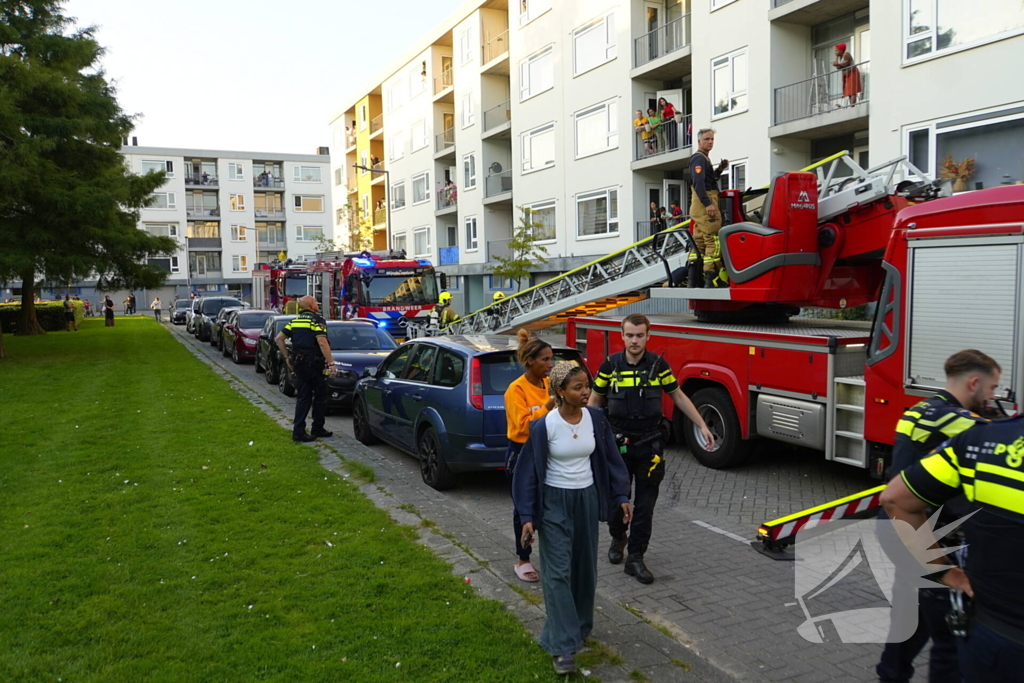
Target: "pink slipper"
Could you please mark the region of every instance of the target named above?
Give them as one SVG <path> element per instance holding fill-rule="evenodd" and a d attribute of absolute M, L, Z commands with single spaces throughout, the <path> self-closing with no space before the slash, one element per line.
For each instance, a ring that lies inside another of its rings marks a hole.
<path fill-rule="evenodd" d="M 528 562 L 521 565 L 518 564 L 514 565 L 514 569 L 517 576 L 520 580 L 529 583 L 539 582 L 539 576 L 532 564 L 532 563 Z M 533 574 L 533 578 L 529 578 L 528 574 Z"/>

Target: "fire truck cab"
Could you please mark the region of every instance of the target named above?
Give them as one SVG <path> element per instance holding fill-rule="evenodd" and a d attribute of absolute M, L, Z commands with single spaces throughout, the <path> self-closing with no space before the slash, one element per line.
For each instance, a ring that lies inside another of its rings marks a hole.
<path fill-rule="evenodd" d="M 297 313 L 297 307 L 293 302 L 299 298 L 309 293 L 306 264 L 289 264 L 283 267 L 262 267 L 253 271 L 253 305 L 257 308 L 278 310 L 285 313 Z"/>

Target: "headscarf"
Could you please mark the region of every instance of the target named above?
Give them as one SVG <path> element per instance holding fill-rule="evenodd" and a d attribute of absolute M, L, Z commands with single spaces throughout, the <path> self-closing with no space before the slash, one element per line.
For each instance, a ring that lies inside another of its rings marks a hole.
<path fill-rule="evenodd" d="M 564 388 L 564 385 L 571 374 L 573 374 L 577 371 L 582 371 L 582 368 L 574 362 L 559 362 L 552 368 L 549 378 L 549 393 L 555 400 L 556 404 L 560 406 L 563 402 L 557 391 Z"/>
<path fill-rule="evenodd" d="M 847 44 L 845 43 L 840 43 L 835 45 L 835 49 L 840 50 L 844 52 L 847 50 Z"/>

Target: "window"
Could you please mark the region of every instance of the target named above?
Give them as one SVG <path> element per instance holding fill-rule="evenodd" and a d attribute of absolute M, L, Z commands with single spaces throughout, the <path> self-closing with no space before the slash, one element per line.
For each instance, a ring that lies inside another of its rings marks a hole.
<path fill-rule="evenodd" d="M 461 384 L 464 373 L 465 362 L 462 356 L 445 349 L 441 349 L 439 359 L 436 365 L 433 384 L 442 387 L 455 387 Z M 449 277 L 450 282 L 455 277 Z"/>
<path fill-rule="evenodd" d="M 401 348 L 386 359 L 382 364 L 378 376 L 385 379 L 396 379 L 401 377 L 404 373 L 415 345 L 409 344 Z"/>
<path fill-rule="evenodd" d="M 614 14 L 612 13 L 575 31 L 573 35 L 574 69 L 574 76 L 577 76 L 616 58 L 616 39 L 614 21 Z"/>
<path fill-rule="evenodd" d="M 745 48 L 712 60 L 713 118 L 746 111 L 748 107 L 747 102 L 747 50 Z"/>
<path fill-rule="evenodd" d="M 248 272 L 248 267 L 247 256 L 243 255 L 234 255 L 232 258 L 232 272 Z"/>
<path fill-rule="evenodd" d="M 476 155 L 471 153 L 463 157 L 464 180 L 463 187 L 465 190 L 475 188 L 477 184 L 476 167 Z"/>
<path fill-rule="evenodd" d="M 405 208 L 406 204 L 405 189 L 405 180 L 393 183 L 391 190 L 391 206 L 392 210 L 397 210 Z"/>
<path fill-rule="evenodd" d="M 554 200 L 546 201 L 523 207 L 525 209 L 529 211 L 528 218 L 529 222 L 533 224 L 533 233 L 536 239 L 543 241 L 556 240 L 556 221 L 555 207 L 556 205 Z"/>
<path fill-rule="evenodd" d="M 532 21 L 539 16 L 551 9 L 552 4 L 552 0 L 521 0 L 520 5 L 520 16 L 519 14 L 520 27 Z"/>
<path fill-rule="evenodd" d="M 396 251 L 407 252 L 407 238 L 406 233 L 402 232 L 394 234 L 392 239 L 393 243 L 393 249 Z"/>
<path fill-rule="evenodd" d="M 344 219 L 344 209 L 340 208 L 336 208 L 336 224 L 341 225 Z"/>
<path fill-rule="evenodd" d="M 736 0 L 711 0 L 711 11 L 713 11 L 732 3 Z"/>
<path fill-rule="evenodd" d="M 722 189 L 730 189 L 743 190 L 747 189 L 747 160 L 738 160 L 736 161 L 730 161 L 730 166 L 722 177 L 724 187 Z"/>
<path fill-rule="evenodd" d="M 146 232 L 153 236 L 172 237 L 178 237 L 178 225 L 175 223 L 146 223 L 145 228 Z"/>
<path fill-rule="evenodd" d="M 317 183 L 321 182 L 321 168 L 316 166 L 293 166 L 293 180 L 297 182 L 313 182 Z"/>
<path fill-rule="evenodd" d="M 233 180 L 240 181 L 245 179 L 243 166 L 241 163 L 233 162 L 228 162 L 228 176 L 229 180 Z"/>
<path fill-rule="evenodd" d="M 362 104 L 359 108 L 359 130 L 362 131 L 366 129 L 368 124 L 368 104 Z"/>
<path fill-rule="evenodd" d="M 370 219 L 370 195 L 364 194 L 361 198 L 361 209 L 364 219 Z"/>
<path fill-rule="evenodd" d="M 424 61 L 422 65 L 409 71 L 408 75 L 409 93 L 411 98 L 415 97 L 421 93 L 426 89 L 426 66 Z"/>
<path fill-rule="evenodd" d="M 179 256 L 171 256 L 170 259 L 170 272 L 175 273 L 180 272 Z"/>
<path fill-rule="evenodd" d="M 614 99 L 580 111 L 575 114 L 575 146 L 577 159 L 613 149 L 618 147 L 617 124 L 617 103 Z"/>
<path fill-rule="evenodd" d="M 414 205 L 429 201 L 430 197 L 429 192 L 429 173 L 424 172 L 416 175 L 412 177 L 412 202 Z"/>
<path fill-rule="evenodd" d="M 175 193 L 171 192 L 156 192 L 152 193 L 153 202 L 147 208 L 156 209 L 161 209 L 172 210 L 176 208 L 175 199 Z"/>
<path fill-rule="evenodd" d="M 360 151 L 360 170 L 359 168 L 360 175 L 365 175 L 370 171 L 366 170 L 369 169 L 369 154 L 368 150 L 364 149 Z"/>
<path fill-rule="evenodd" d="M 294 210 L 297 212 L 322 212 L 324 209 L 324 203 L 323 196 L 294 195 Z"/>
<path fill-rule="evenodd" d="M 399 79 L 390 84 L 387 88 L 386 93 L 386 111 L 390 113 L 401 107 L 405 96 L 405 84 L 403 80 Z"/>
<path fill-rule="evenodd" d="M 524 133 L 521 137 L 522 147 L 521 151 L 522 159 L 522 174 L 554 166 L 555 158 L 554 122 Z"/>
<path fill-rule="evenodd" d="M 523 101 L 552 88 L 554 80 L 554 67 L 553 46 L 548 46 L 528 57 L 520 63 L 520 99 Z"/>
<path fill-rule="evenodd" d="M 488 275 L 488 289 L 494 291 L 502 290 L 503 291 L 511 291 L 515 289 L 515 281 L 510 278 L 500 278 L 493 275 Z"/>
<path fill-rule="evenodd" d="M 220 252 L 216 251 L 191 251 L 188 256 L 189 262 L 189 271 L 194 275 L 205 275 L 209 273 L 218 273 L 222 270 Z M 206 285 L 208 288 L 212 285 Z M 216 284 L 211 287 L 217 287 Z M 211 291 L 218 291 L 214 289 Z"/>
<path fill-rule="evenodd" d="M 245 211 L 245 194 L 229 194 L 229 207 L 231 211 Z"/>
<path fill-rule="evenodd" d="M 414 255 L 418 257 L 425 257 L 430 255 L 431 249 L 431 236 L 429 227 L 423 227 L 414 229 Z"/>
<path fill-rule="evenodd" d="M 166 171 L 166 178 L 173 178 L 174 174 L 173 161 L 169 160 L 141 160 L 141 168 L 144 175 L 153 172 L 157 172 Z"/>
<path fill-rule="evenodd" d="M 464 222 L 466 235 L 466 251 L 474 251 L 478 250 L 479 246 L 478 240 L 477 221 L 476 217 L 467 217 Z"/>
<path fill-rule="evenodd" d="M 190 238 L 213 238 L 220 239 L 220 223 L 211 221 L 196 221 L 187 223 L 187 236 Z"/>
<path fill-rule="evenodd" d="M 231 241 L 234 242 L 247 242 L 247 229 L 245 226 L 231 225 L 230 229 Z"/>
<path fill-rule="evenodd" d="M 406 145 L 406 132 L 400 131 L 394 134 L 389 140 L 390 147 L 389 150 L 389 161 L 392 161 L 403 158 Z"/>
<path fill-rule="evenodd" d="M 1024 6 L 1017 0 L 978 0 L 974 3 L 961 0 L 904 0 L 904 25 L 905 59 L 909 61 L 945 51 L 951 51 L 1012 35 L 1024 31 Z"/>
<path fill-rule="evenodd" d="M 425 147 L 428 145 L 428 136 L 426 122 L 421 120 L 413 124 L 411 131 L 411 150 L 416 151 Z"/>
<path fill-rule="evenodd" d="M 613 235 L 618 233 L 617 195 L 617 190 L 612 189 L 580 194 L 576 196 L 577 214 L 577 237 L 600 236 Z"/>
<path fill-rule="evenodd" d="M 337 187 L 343 183 L 343 176 L 341 167 L 334 170 L 334 183 Z"/>
<path fill-rule="evenodd" d="M 300 225 L 296 227 L 296 239 L 299 241 L 315 242 L 323 238 L 324 235 L 322 226 L 304 226 Z"/>
<path fill-rule="evenodd" d="M 473 125 L 475 118 L 473 106 L 473 93 L 471 92 L 462 96 L 462 124 L 463 128 Z"/>
<path fill-rule="evenodd" d="M 459 34 L 459 42 L 461 59 L 461 63 L 465 64 L 471 61 L 474 52 L 471 39 L 471 30 L 467 27 Z"/>

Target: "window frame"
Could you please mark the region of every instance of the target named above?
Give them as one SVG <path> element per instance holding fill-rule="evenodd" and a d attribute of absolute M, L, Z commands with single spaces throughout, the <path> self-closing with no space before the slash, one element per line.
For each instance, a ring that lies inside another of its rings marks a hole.
<path fill-rule="evenodd" d="M 321 237 L 325 237 L 324 228 L 322 225 L 296 225 L 296 242 L 314 242 Z M 317 230 L 321 233 L 317 239 L 309 239 L 306 235 L 306 230 Z"/>
<path fill-rule="evenodd" d="M 618 125 L 618 97 L 603 101 L 573 113 L 573 123 L 575 159 L 581 159 L 614 150 L 619 147 L 617 123 Z M 579 120 L 599 115 L 599 110 L 603 110 L 606 121 L 613 130 L 605 130 L 606 146 L 601 149 L 583 154 L 580 153 Z"/>
<path fill-rule="evenodd" d="M 523 59 L 519 62 L 520 76 L 520 102 L 524 102 L 554 88 L 554 46 L 553 43 L 541 48 Z M 550 58 L 550 66 L 551 74 L 548 85 L 542 89 L 532 90 L 532 80 L 529 76 L 530 72 L 530 64 L 545 58 Z"/>
<path fill-rule="evenodd" d="M 176 238 L 178 237 L 178 222 L 169 223 L 171 222 L 163 222 L 155 221 L 153 222 L 144 222 L 144 229 L 147 233 L 152 235 L 151 227 L 160 226 L 167 228 L 167 237 Z"/>
<path fill-rule="evenodd" d="M 170 273 L 180 273 L 180 262 L 179 257 L 175 255 L 176 256 L 170 256 Z"/>
<path fill-rule="evenodd" d="M 749 45 L 715 57 L 710 60 L 711 70 L 711 96 L 710 101 L 712 121 L 744 113 L 749 111 Z M 727 70 L 730 78 L 729 101 L 730 105 L 737 95 L 746 96 L 746 103 L 742 109 L 728 109 L 721 113 L 715 113 L 715 70 L 722 67 L 721 60 L 726 60 Z M 746 58 L 746 68 L 744 88 L 740 90 L 734 90 L 735 84 L 735 59 L 741 55 Z"/>
<path fill-rule="evenodd" d="M 467 191 L 478 187 L 478 177 L 476 165 L 476 152 L 471 152 L 462 156 L 463 165 L 463 189 Z M 472 184 L 469 183 L 472 179 Z M 469 173 L 471 169 L 472 174 Z"/>
<path fill-rule="evenodd" d="M 429 134 L 425 118 L 413 123 L 410 130 L 410 144 L 411 152 L 414 152 L 429 146 Z M 418 126 L 422 126 L 422 136 L 418 141 L 416 135 Z"/>
<path fill-rule="evenodd" d="M 588 240 L 601 239 L 619 236 L 621 222 L 618 210 L 618 196 L 619 187 L 609 187 L 602 189 L 578 193 L 574 197 L 574 205 L 576 217 L 576 240 Z M 616 209 L 614 221 L 609 214 L 606 220 L 606 232 L 589 235 L 580 235 L 579 204 L 583 201 L 598 200 L 603 193 L 610 209 L 612 202 L 612 193 L 615 193 L 615 203 Z M 615 227 L 613 232 L 610 226 L 614 223 Z"/>
<path fill-rule="evenodd" d="M 464 129 L 473 126 L 475 123 L 475 111 L 473 105 L 473 100 L 474 92 L 470 91 L 462 96 L 461 103 L 461 114 L 462 128 Z"/>
<path fill-rule="evenodd" d="M 410 183 L 412 191 L 412 205 L 417 205 L 430 202 L 431 198 L 430 183 L 430 171 L 425 171 L 413 175 L 410 179 Z M 417 201 L 416 194 L 416 184 L 418 180 L 423 180 L 423 185 L 424 191 L 422 199 Z"/>
<path fill-rule="evenodd" d="M 432 251 L 431 226 L 421 226 L 413 229 L 413 253 L 414 257 L 427 257 L 431 255 Z M 426 250 L 421 252 L 417 248 L 417 237 L 420 235 L 426 235 Z"/>
<path fill-rule="evenodd" d="M 472 61 L 474 52 L 472 45 L 472 27 L 467 27 L 459 33 L 460 65 L 464 65 L 468 64 Z"/>
<path fill-rule="evenodd" d="M 729 167 L 726 172 L 728 175 L 728 180 L 729 188 L 722 188 L 725 189 L 738 189 L 743 192 L 747 188 L 739 188 L 735 187 L 735 169 L 738 167 L 743 167 L 744 171 L 745 185 L 749 183 L 749 158 L 741 158 L 743 159 L 730 160 Z"/>
<path fill-rule="evenodd" d="M 533 162 L 532 155 L 532 140 L 539 135 L 550 133 L 554 140 L 555 132 L 555 122 L 550 122 L 526 131 L 520 134 L 520 175 L 524 175 L 552 168 L 556 165 L 556 159 L 552 159 L 550 164 L 546 164 L 540 167 L 532 167 Z M 557 156 L 557 139 L 552 143 L 552 149 L 556 152 L 552 156 Z M 530 170 L 525 168 L 525 160 L 529 157 L 531 166 Z M 527 140 L 531 141 L 529 156 L 527 153 Z"/>
<path fill-rule="evenodd" d="M 710 0 L 710 12 L 714 12 L 727 6 L 737 1 L 735 0 Z"/>
<path fill-rule="evenodd" d="M 248 241 L 247 235 L 248 227 L 238 224 L 230 224 L 230 242 L 237 243 L 247 243 Z"/>
<path fill-rule="evenodd" d="M 572 34 L 573 78 L 578 77 L 614 60 L 617 58 L 617 37 L 615 30 L 614 11 L 610 11 L 598 18 L 593 20 L 574 30 Z M 592 65 L 585 68 L 580 68 L 577 47 L 578 38 L 603 28 L 605 34 L 604 59 L 596 62 Z"/>
<path fill-rule="evenodd" d="M 245 181 L 244 167 L 242 163 L 238 162 L 228 162 L 228 181 Z"/>
<path fill-rule="evenodd" d="M 232 273 L 244 273 L 249 272 L 248 261 L 248 255 L 232 255 Z"/>
<path fill-rule="evenodd" d="M 390 209 L 393 211 L 403 210 L 408 204 L 405 191 L 405 179 L 401 179 L 393 183 L 390 189 L 389 198 Z M 400 187 L 401 190 L 402 202 L 401 206 L 396 206 L 397 191 Z"/>
<path fill-rule="evenodd" d="M 359 115 L 358 130 L 363 131 L 367 129 L 369 123 L 368 110 L 368 104 L 364 103 L 359 106 Z"/>
<path fill-rule="evenodd" d="M 306 213 L 323 213 L 325 205 L 324 195 L 313 195 L 295 194 L 293 197 L 293 209 L 295 212 Z M 319 210 L 307 209 L 302 208 L 302 200 L 307 198 L 314 199 L 319 199 L 321 203 L 321 207 Z M 299 205 L 296 205 L 295 200 L 299 200 Z"/>
<path fill-rule="evenodd" d="M 477 218 L 475 215 L 464 217 L 464 227 L 466 231 L 466 252 L 470 253 L 479 251 L 479 228 Z M 470 224 L 472 224 L 472 230 L 470 230 Z"/>
<path fill-rule="evenodd" d="M 466 358 L 457 352 L 442 347 L 439 350 L 435 363 L 434 371 L 431 376 L 430 381 L 431 386 L 446 389 L 455 389 L 462 385 L 465 378 L 466 362 Z M 458 381 L 453 384 L 441 383 L 440 378 L 442 362 L 446 355 L 456 360 L 460 365 L 458 376 Z M 453 280 L 455 276 L 450 276 L 449 281 Z"/>
<path fill-rule="evenodd" d="M 540 0 L 540 3 L 536 0 L 526 0 L 527 4 L 527 12 L 522 12 L 520 4 L 519 24 L 521 28 L 525 26 L 552 9 L 553 5 L 552 0 Z M 532 10 L 538 3 L 542 6 L 534 12 Z"/>
<path fill-rule="evenodd" d="M 150 171 L 145 170 L 145 164 L 159 164 L 164 167 L 158 170 L 166 173 L 166 178 L 171 179 L 175 177 L 173 162 L 173 160 L 165 159 L 140 159 L 140 167 L 142 170 L 144 175 L 148 174 Z"/>
<path fill-rule="evenodd" d="M 537 239 L 537 244 L 549 244 L 557 242 L 558 237 L 557 224 L 557 200 L 553 198 L 552 199 L 535 202 L 521 207 L 535 212 L 539 210 L 545 210 L 549 208 L 553 210 L 553 215 L 555 220 L 552 229 L 553 236 L 549 238 Z"/>
<path fill-rule="evenodd" d="M 339 167 L 334 170 L 334 182 L 335 186 L 339 186 L 343 184 L 344 177 L 342 172 L 343 168 Z"/>
<path fill-rule="evenodd" d="M 392 248 L 398 251 L 404 251 L 408 254 L 408 236 L 405 230 L 393 233 L 392 238 Z M 398 240 L 401 238 L 402 246 L 398 246 Z"/>
<path fill-rule="evenodd" d="M 293 171 L 293 182 L 300 183 L 322 183 L 322 168 L 318 166 L 311 166 L 295 165 L 292 167 Z M 305 169 L 315 171 L 318 177 L 318 180 L 302 180 L 303 170 Z"/>
<path fill-rule="evenodd" d="M 245 194 L 241 193 L 229 193 L 229 211 L 239 212 L 246 211 L 246 207 Z"/>
<path fill-rule="evenodd" d="M 167 206 L 163 207 L 156 207 L 151 205 L 146 207 L 148 209 L 162 211 L 172 211 L 176 210 L 176 199 L 175 192 L 152 192 L 150 196 L 164 196 Z"/>
<path fill-rule="evenodd" d="M 910 20 L 911 0 L 901 0 L 901 6 L 902 66 L 909 66 L 1003 40 L 1024 34 L 1024 26 L 1009 29 L 980 38 L 972 42 L 942 49 L 938 49 L 938 0 L 925 0 L 931 3 L 932 15 L 932 26 L 930 31 L 926 33 L 910 34 Z M 928 53 L 915 57 L 908 57 L 908 49 L 910 44 L 927 38 L 931 39 L 933 48 Z"/>

